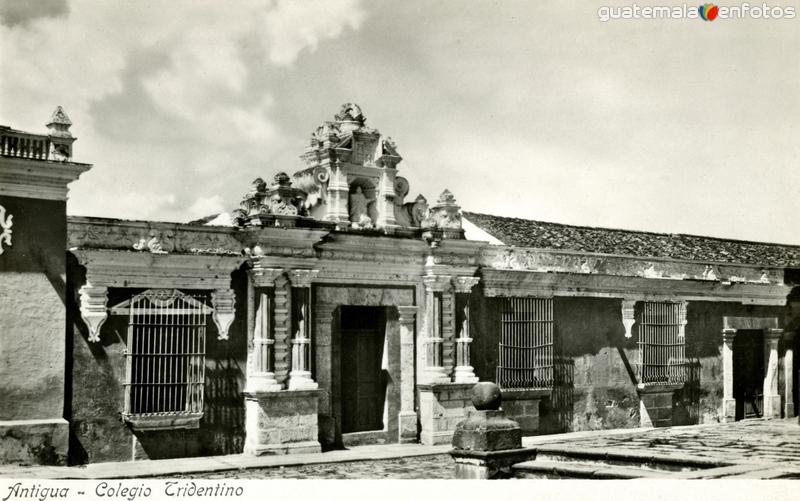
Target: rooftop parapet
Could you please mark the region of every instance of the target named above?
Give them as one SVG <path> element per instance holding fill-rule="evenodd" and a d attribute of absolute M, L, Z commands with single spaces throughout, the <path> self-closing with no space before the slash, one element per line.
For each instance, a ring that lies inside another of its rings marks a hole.
<path fill-rule="evenodd" d="M 7 126 L 0 126 L 0 156 L 32 159 L 37 160 L 64 161 L 70 161 L 72 156 L 72 143 L 76 140 L 68 129 L 73 124 L 62 108 L 58 106 L 53 113 L 47 125 L 48 134 L 36 134 L 13 129 Z"/>

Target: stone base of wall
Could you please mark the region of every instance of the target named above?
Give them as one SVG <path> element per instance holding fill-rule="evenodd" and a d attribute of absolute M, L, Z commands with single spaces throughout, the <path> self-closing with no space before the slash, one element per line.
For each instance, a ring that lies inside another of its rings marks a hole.
<path fill-rule="evenodd" d="M 421 429 L 420 436 L 421 443 L 425 445 L 450 444 L 457 424 L 466 418 L 468 410 L 475 410 L 472 401 L 472 389 L 475 383 L 442 383 L 440 384 L 432 384 L 418 385 Z"/>
<path fill-rule="evenodd" d="M 684 385 L 659 385 L 649 386 L 639 385 L 637 388 L 640 398 L 640 427 L 659 427 L 672 426 L 673 422 L 673 399 L 675 391 L 681 389 Z"/>
<path fill-rule="evenodd" d="M 259 455 L 321 452 L 321 447 L 318 437 L 318 404 L 319 390 L 291 391 L 286 390 L 275 392 L 245 393 L 245 420 L 246 436 L 244 454 Z"/>
<path fill-rule="evenodd" d="M 502 390 L 502 407 L 506 417 L 515 421 L 519 424 L 523 436 L 528 436 L 538 434 L 540 427 L 540 401 L 550 395 L 551 390 L 523 390 L 519 391 L 509 390 Z"/>
<path fill-rule="evenodd" d="M 418 420 L 416 412 L 412 411 L 401 411 L 398 416 L 399 439 L 398 443 L 414 443 L 418 441 L 418 431 L 417 422 Z"/>
<path fill-rule="evenodd" d="M 69 434 L 69 426 L 67 421 L 63 419 L 45 419 L 39 420 L 0 421 L 0 464 L 39 465 L 67 465 Z"/>

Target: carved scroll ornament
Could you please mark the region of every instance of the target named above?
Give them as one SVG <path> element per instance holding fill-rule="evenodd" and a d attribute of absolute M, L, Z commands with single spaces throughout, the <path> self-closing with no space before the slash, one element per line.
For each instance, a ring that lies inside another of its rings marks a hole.
<path fill-rule="evenodd" d="M 6 209 L 2 206 L 0 206 L 0 229 L 2 229 L 2 232 L 0 232 L 0 255 L 4 253 L 3 244 L 4 244 L 10 247 L 12 244 L 11 235 L 13 234 L 11 229 L 13 216 L 10 213 L 6 218 Z"/>

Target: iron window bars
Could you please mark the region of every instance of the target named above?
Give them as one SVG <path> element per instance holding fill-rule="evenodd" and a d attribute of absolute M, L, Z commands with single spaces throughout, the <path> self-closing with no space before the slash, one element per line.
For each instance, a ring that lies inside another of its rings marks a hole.
<path fill-rule="evenodd" d="M 207 315 L 213 312 L 206 294 L 191 295 L 172 289 L 151 289 L 134 296 L 111 309 L 112 314 L 128 315 L 126 362 L 126 371 L 123 419 L 136 428 L 148 429 L 196 428 L 203 413 L 206 333 Z"/>
<path fill-rule="evenodd" d="M 688 376 L 688 365 L 685 355 L 685 339 L 683 321 L 685 317 L 685 304 L 669 302 L 642 302 L 638 312 L 639 334 L 638 338 L 639 356 L 639 383 L 645 385 L 670 385 L 686 383 Z"/>
<path fill-rule="evenodd" d="M 553 385 L 553 298 L 518 297 L 500 298 L 500 328 L 499 361 L 497 368 L 497 383 L 502 389 L 527 390 L 552 389 Z"/>

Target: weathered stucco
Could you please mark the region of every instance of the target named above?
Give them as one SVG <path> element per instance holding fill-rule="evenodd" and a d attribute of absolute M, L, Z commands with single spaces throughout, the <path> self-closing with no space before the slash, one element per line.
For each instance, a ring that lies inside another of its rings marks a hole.
<path fill-rule="evenodd" d="M 238 272 L 233 275 L 233 284 L 236 295 L 236 316 L 230 328 L 228 340 L 218 340 L 215 324 L 208 318 L 206 337 L 206 361 L 204 395 L 204 415 L 198 429 L 162 431 L 133 431 L 120 418 L 124 400 L 126 319 L 112 314 L 102 327 L 99 343 L 89 342 L 87 329 L 80 317 L 75 297 L 71 298 L 69 321 L 72 366 L 70 372 L 71 401 L 69 418 L 71 423 L 70 463 L 78 463 L 178 457 L 241 453 L 244 446 L 244 402 L 243 393 L 247 352 L 246 325 L 246 285 L 244 273 Z M 74 258 L 70 258 L 70 290 L 75 291 L 84 283 L 85 271 Z M 108 304 L 113 306 L 142 290 L 110 288 Z"/>
<path fill-rule="evenodd" d="M 0 203 L 13 218 L 12 244 L 5 246 L 0 258 L 0 382 L 0 423 L 5 421 L 50 420 L 54 426 L 67 428 L 64 418 L 65 327 L 64 284 L 65 263 L 64 248 L 66 237 L 65 202 L 1 196 Z M 31 437 L 26 436 L 28 428 L 18 422 L 0 434 L 0 449 L 4 450 L 4 461 L 63 463 L 66 459 L 66 435 L 60 432 L 47 436 L 38 425 L 30 427 Z M 47 454 L 40 450 L 45 442 L 51 450 Z"/>

